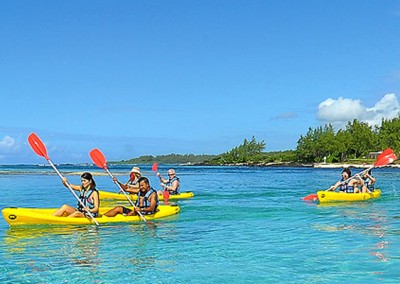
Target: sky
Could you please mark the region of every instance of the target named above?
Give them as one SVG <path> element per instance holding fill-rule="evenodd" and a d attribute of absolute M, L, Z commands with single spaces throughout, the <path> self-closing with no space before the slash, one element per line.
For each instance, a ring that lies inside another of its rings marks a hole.
<path fill-rule="evenodd" d="M 350 120 L 357 119 L 375 125 L 383 118 L 390 119 L 399 114 L 400 71 L 400 1 L 354 1 L 237 0 L 101 1 L 52 1 L 2 0 L 0 4 L 0 164 L 47 163 L 30 149 L 27 138 L 30 133 L 35 132 L 45 144 L 53 163 L 90 163 L 89 150 L 99 148 L 109 161 L 125 160 L 143 155 L 186 154 L 220 154 L 242 144 L 245 138 L 266 142 L 266 152 L 295 149 L 299 138 L 311 128 L 330 123 L 338 130 Z"/>

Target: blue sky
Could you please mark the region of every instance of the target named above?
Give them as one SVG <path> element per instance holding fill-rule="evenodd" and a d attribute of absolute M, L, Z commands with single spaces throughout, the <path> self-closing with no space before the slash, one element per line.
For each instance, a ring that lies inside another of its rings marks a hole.
<path fill-rule="evenodd" d="M 97 146 L 109 160 L 127 159 L 141 155 L 180 154 L 219 154 L 241 144 L 245 138 L 266 141 L 266 151 L 296 149 L 298 138 L 312 128 L 331 122 L 338 128 L 355 118 L 372 123 L 379 121 L 381 117 L 391 118 L 397 115 L 400 109 L 397 97 L 400 89 L 400 1 L 231 1 L 160 1 L 6 1 L 0 1 L 0 114 L 0 164 L 41 163 L 46 162 L 33 153 L 27 142 L 28 133 L 35 132 L 45 142 L 51 159 L 56 163 L 90 162 L 89 151 Z"/>

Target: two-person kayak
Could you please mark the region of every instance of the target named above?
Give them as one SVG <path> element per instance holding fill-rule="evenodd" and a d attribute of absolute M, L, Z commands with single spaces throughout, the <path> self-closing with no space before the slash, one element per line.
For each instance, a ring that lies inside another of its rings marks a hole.
<path fill-rule="evenodd" d="M 10 226 L 31 225 L 85 225 L 96 224 L 91 218 L 74 218 L 53 216 L 53 214 L 58 208 L 22 208 L 10 207 L 2 209 L 2 213 L 5 220 Z M 95 218 L 99 224 L 120 223 L 136 223 L 144 221 L 138 216 L 125 216 L 120 214 L 114 217 L 108 217 L 103 215 L 104 213 L 113 208 L 114 207 L 102 207 L 100 210 L 100 216 Z M 174 215 L 180 213 L 180 207 L 176 205 L 159 205 L 155 214 L 144 215 L 147 220 L 154 220 Z"/>
<path fill-rule="evenodd" d="M 381 195 L 381 190 L 376 188 L 373 192 L 369 193 L 346 193 L 330 191 L 318 191 L 317 193 L 318 197 L 318 201 L 321 203 L 340 202 L 345 202 L 364 201 L 372 199 L 376 199 L 380 197 Z"/>

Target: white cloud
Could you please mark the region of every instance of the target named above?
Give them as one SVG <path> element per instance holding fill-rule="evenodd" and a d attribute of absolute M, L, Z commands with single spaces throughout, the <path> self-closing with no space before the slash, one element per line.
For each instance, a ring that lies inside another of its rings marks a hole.
<path fill-rule="evenodd" d="M 365 122 L 372 126 L 381 124 L 382 118 L 391 119 L 397 116 L 400 112 L 400 106 L 397 98 L 395 94 L 391 93 L 392 94 L 387 94 L 372 107 L 369 108 L 363 105 L 360 100 L 347 99 L 341 97 L 336 100 L 330 98 L 320 103 L 318 107 L 317 119 L 325 123 L 331 123 L 336 128 L 343 128 L 347 123 L 349 121 L 356 119 L 360 121 Z"/>
<path fill-rule="evenodd" d="M 18 148 L 18 144 L 16 140 L 10 136 L 8 135 L 6 135 L 0 142 L 0 152 L 5 153 L 9 153 L 14 151 Z"/>

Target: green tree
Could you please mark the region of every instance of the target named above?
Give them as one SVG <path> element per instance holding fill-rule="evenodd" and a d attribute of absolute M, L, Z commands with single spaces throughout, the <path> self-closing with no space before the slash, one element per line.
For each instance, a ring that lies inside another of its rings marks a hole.
<path fill-rule="evenodd" d="M 340 129 L 336 134 L 335 137 L 335 149 L 333 153 L 333 154 L 335 158 L 334 162 L 335 161 L 343 162 L 347 160 L 348 152 L 349 138 L 350 134 L 349 133 L 345 131 Z"/>
<path fill-rule="evenodd" d="M 389 147 L 393 149 L 396 152 L 400 150 L 400 114 L 399 116 L 391 120 L 383 119 L 382 120 L 381 126 L 377 128 L 378 136 L 378 142 L 377 144 L 381 151 Z"/>
<path fill-rule="evenodd" d="M 348 154 L 352 155 L 357 158 L 364 156 L 368 156 L 369 151 L 375 147 L 374 138 L 375 135 L 371 127 L 367 123 L 359 121 L 355 119 L 351 122 L 347 123 L 345 131 L 349 134 L 348 139 L 349 142 L 347 146 Z"/>
<path fill-rule="evenodd" d="M 377 144 L 376 136 L 371 126 L 366 123 L 355 120 L 352 122 L 348 122 L 345 130 L 339 130 L 336 134 L 332 125 L 328 124 L 323 127 L 321 126 L 314 129 L 309 128 L 305 136 L 301 136 L 297 143 L 297 149 L 298 159 L 303 162 L 309 163 L 316 162 L 321 162 L 326 156 L 328 162 L 344 161 L 351 156 L 355 158 L 368 155 L 368 152 L 375 148 Z"/>
<path fill-rule="evenodd" d="M 298 160 L 302 161 L 307 163 L 314 162 L 315 158 L 313 154 L 313 129 L 310 127 L 307 132 L 305 136 L 301 135 L 297 143 L 297 152 Z"/>
<path fill-rule="evenodd" d="M 322 127 L 318 127 L 315 129 L 309 128 L 307 133 L 305 136 L 301 136 L 297 143 L 297 154 L 299 160 L 307 163 L 318 162 L 322 162 L 323 158 L 328 156 L 332 156 L 335 150 L 335 135 L 333 127 L 331 124 L 329 124 Z"/>
<path fill-rule="evenodd" d="M 261 155 L 265 148 L 267 144 L 263 141 L 257 142 L 255 137 L 253 136 L 250 142 L 246 139 L 244 139 L 244 143 L 239 146 L 235 147 L 229 151 L 222 154 L 218 157 L 210 161 L 210 163 L 218 163 L 225 164 L 242 163 L 257 162 L 261 160 L 262 155 Z"/>

